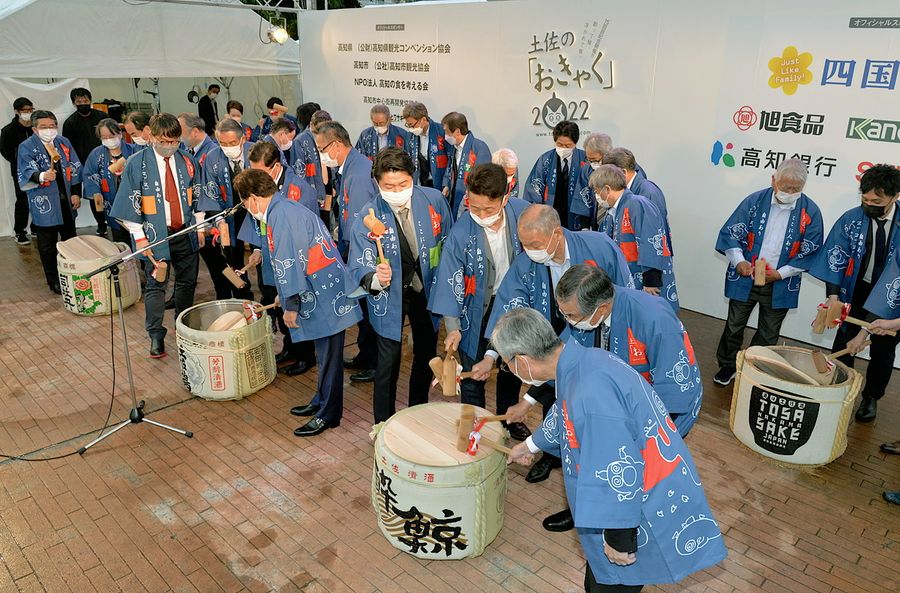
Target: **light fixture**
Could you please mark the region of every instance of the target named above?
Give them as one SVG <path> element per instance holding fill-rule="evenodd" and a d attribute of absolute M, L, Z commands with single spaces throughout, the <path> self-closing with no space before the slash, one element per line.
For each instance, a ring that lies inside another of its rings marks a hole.
<path fill-rule="evenodd" d="M 284 44 L 290 37 L 286 29 L 286 19 L 276 17 L 271 19 L 270 18 L 271 26 L 267 32 L 267 36 L 270 41 L 280 44 Z"/>

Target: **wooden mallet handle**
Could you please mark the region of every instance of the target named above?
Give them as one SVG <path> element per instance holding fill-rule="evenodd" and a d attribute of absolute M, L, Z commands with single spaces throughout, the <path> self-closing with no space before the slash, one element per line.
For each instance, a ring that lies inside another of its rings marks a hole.
<path fill-rule="evenodd" d="M 850 348 L 847 348 L 840 350 L 830 354 L 825 358 L 833 360 L 850 353 Z M 863 344 L 863 348 L 864 348 L 871 344 L 871 340 L 866 340 Z"/>
<path fill-rule="evenodd" d="M 486 445 L 494 450 L 502 452 L 508 455 L 512 455 L 512 450 L 509 448 L 496 442 L 486 438 L 482 436 L 480 439 L 479 444 Z"/>
<path fill-rule="evenodd" d="M 505 421 L 508 419 L 508 414 L 502 415 L 490 415 L 476 418 L 479 420 L 482 420 L 486 422 Z"/>
<path fill-rule="evenodd" d="M 766 283 L 766 263 L 765 259 L 761 258 L 757 258 L 754 265 L 754 285 L 759 286 L 764 286 Z"/>
<path fill-rule="evenodd" d="M 280 305 L 280 303 L 273 303 L 266 305 L 262 305 L 253 307 L 254 312 L 258 313 L 263 311 L 272 309 Z"/>
<path fill-rule="evenodd" d="M 842 321 L 848 322 L 852 324 L 857 325 L 867 330 L 869 329 L 871 325 L 870 323 L 853 317 L 848 316 Z M 895 336 L 897 335 L 896 331 L 886 331 L 886 335 Z"/>
<path fill-rule="evenodd" d="M 381 239 L 387 229 L 383 222 L 376 216 L 373 208 L 369 208 L 369 212 L 363 219 L 364 226 L 370 231 L 375 240 L 379 259 L 379 263 L 387 263 L 387 260 L 384 255 Z"/>
<path fill-rule="evenodd" d="M 167 263 L 163 260 L 156 261 L 149 250 L 145 252 L 145 253 L 149 261 L 154 267 L 154 273 L 153 271 L 154 278 L 157 282 L 161 283 L 165 282 L 167 274 Z"/>

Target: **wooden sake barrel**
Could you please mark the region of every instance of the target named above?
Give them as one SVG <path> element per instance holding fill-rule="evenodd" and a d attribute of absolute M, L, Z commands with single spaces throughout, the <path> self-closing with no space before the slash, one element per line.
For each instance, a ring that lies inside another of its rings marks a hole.
<path fill-rule="evenodd" d="M 130 252 L 130 247 L 122 243 L 114 243 L 104 238 L 90 235 L 77 236 L 57 244 L 57 261 L 61 293 L 65 308 L 74 313 L 87 316 L 107 315 L 116 310 L 114 286 L 112 287 L 111 275 L 108 271 L 86 279 L 86 274 L 103 266 L 119 256 Z M 141 296 L 137 264 L 133 259 L 121 264 L 119 273 L 123 307 L 127 308 L 135 303 Z"/>
<path fill-rule="evenodd" d="M 499 533 L 503 522 L 507 477 L 506 456 L 483 445 L 474 457 L 456 450 L 457 423 L 462 405 L 457 403 L 430 403 L 404 409 L 376 428 L 375 453 L 372 487 L 372 499 L 380 529 L 387 540 L 398 549 L 423 559 L 446 560 L 480 555 Z M 483 427 L 482 436 L 501 443 L 505 432 L 498 421 Z M 490 412 L 476 407 L 476 416 L 487 416 Z"/>
<path fill-rule="evenodd" d="M 801 466 L 811 466 L 827 464 L 843 454 L 847 445 L 847 432 L 854 402 L 862 387 L 862 375 L 838 361 L 833 361 L 836 366 L 832 384 L 822 385 L 810 377 L 816 373 L 812 359 L 812 349 L 786 346 L 774 346 L 767 348 L 777 355 L 772 357 L 754 357 L 750 350 L 739 352 L 730 415 L 730 427 L 737 439 L 753 451 L 785 464 Z M 785 365 L 792 369 L 787 373 Z"/>
<path fill-rule="evenodd" d="M 188 391 L 204 399 L 217 400 L 230 400 L 243 398 L 256 392 L 272 382 L 277 374 L 270 317 L 266 315 L 250 323 L 243 322 L 243 300 L 229 299 L 198 304 L 180 313 L 176 321 L 176 337 L 181 365 L 183 382 Z M 221 323 L 232 317 L 239 323 Z M 219 327 L 231 328 L 216 332 Z"/>

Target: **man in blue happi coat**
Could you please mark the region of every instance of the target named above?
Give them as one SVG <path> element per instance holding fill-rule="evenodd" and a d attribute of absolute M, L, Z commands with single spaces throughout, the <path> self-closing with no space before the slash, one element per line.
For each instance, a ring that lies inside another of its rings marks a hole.
<path fill-rule="evenodd" d="M 366 212 L 371 208 L 387 230 L 378 237 L 365 226 L 363 217 L 358 218 L 352 227 L 349 266 L 355 282 L 368 293 L 367 302 L 369 318 L 376 334 L 378 365 L 374 382 L 373 403 L 375 423 L 383 422 L 395 413 L 396 391 L 401 359 L 401 343 L 404 316 L 409 319 L 414 347 L 409 389 L 409 406 L 427 402 L 432 376 L 429 361 L 436 356 L 437 323 L 426 307 L 440 260 L 442 246 L 453 222 L 446 200 L 437 190 L 413 185 L 414 165 L 406 151 L 389 146 L 377 154 L 373 167 L 373 174 L 380 194 L 362 209 Z M 381 240 L 385 262 L 379 257 L 375 239 Z"/>
<path fill-rule="evenodd" d="M 615 165 L 603 164 L 592 174 L 589 181 L 597 199 L 608 211 L 602 230 L 610 235 L 622 250 L 631 272 L 635 287 L 662 298 L 677 312 L 679 307 L 671 252 L 668 242 L 665 222 L 656 207 L 645 198 L 637 195 L 627 189 L 624 171 Z"/>
<path fill-rule="evenodd" d="M 469 128 L 467 119 L 464 114 L 456 112 L 449 112 L 441 121 L 444 130 L 446 142 L 456 150 L 450 162 L 450 168 L 444 182 L 443 192 L 449 201 L 451 212 L 456 219 L 465 206 L 464 201 L 468 175 L 477 164 L 487 163 L 491 162 L 491 153 L 487 144 L 472 133 Z"/>
<path fill-rule="evenodd" d="M 131 142 L 136 148 L 135 152 L 142 150 L 151 148 L 150 144 L 151 140 L 150 125 L 150 115 L 144 112 L 138 111 L 132 111 L 125 116 L 123 124 L 124 129 L 131 139 Z"/>
<path fill-rule="evenodd" d="M 150 122 L 150 129 L 152 149 L 138 152 L 127 161 L 110 214 L 129 230 L 137 249 L 142 249 L 204 219 L 204 211 L 216 211 L 219 206 L 206 198 L 200 184 L 200 171 L 193 159 L 186 151 L 179 148 L 182 128 L 174 115 L 163 113 L 154 116 Z M 150 358 L 163 358 L 166 354 L 164 340 L 167 331 L 163 324 L 165 308 L 165 291 L 170 277 L 174 274 L 174 292 L 175 318 L 182 311 L 192 306 L 198 273 L 198 249 L 206 242 L 203 229 L 196 232 L 182 234 L 147 251 L 155 260 L 168 262 L 168 272 L 162 283 L 154 278 L 154 266 L 147 263 L 144 267 L 146 275 L 145 294 L 145 325 L 151 342 Z M 142 261 L 148 262 L 146 255 L 141 255 Z"/>
<path fill-rule="evenodd" d="M 807 167 L 800 159 L 787 159 L 780 164 L 771 179 L 771 187 L 755 192 L 740 203 L 721 229 L 715 248 L 730 260 L 725 277 L 725 295 L 729 300 L 728 314 L 717 351 L 718 371 L 713 380 L 719 385 L 729 385 L 736 373 L 736 355 L 743 345 L 744 331 L 754 308 L 759 304 L 759 322 L 751 345 L 774 345 L 778 339 L 782 323 L 789 310 L 797 307 L 804 262 L 810 262 L 823 244 L 823 223 L 819 208 L 803 191 L 807 178 Z M 761 258 L 766 262 L 765 286 L 756 286 L 752 278 L 755 262 Z"/>
<path fill-rule="evenodd" d="M 556 305 L 554 289 L 560 278 L 573 264 L 584 263 L 601 267 L 618 285 L 633 286 L 627 264 L 621 252 L 607 235 L 592 231 L 575 232 L 562 228 L 558 214 L 552 207 L 544 205 L 530 205 L 519 218 L 518 233 L 524 252 L 516 257 L 499 287 L 484 335 L 489 336 L 500 315 L 511 309 L 521 307 L 533 308 L 542 313 L 560 334 L 565 330 L 566 324 Z M 531 482 L 546 480 L 552 468 L 559 467 L 559 460 L 547 454 L 536 464 L 526 479 Z M 529 390 L 524 399 L 531 404 L 540 401 L 546 414 L 555 398 L 551 385 Z M 473 379 L 485 379 L 499 356 L 496 351 L 488 350 L 484 359 L 473 367 Z M 524 421 L 525 412 L 509 417 L 513 421 Z"/>
<path fill-rule="evenodd" d="M 410 134 L 410 142 L 412 146 L 411 154 L 414 165 L 414 182 L 421 186 L 440 189 L 444 187 L 451 159 L 455 153 L 453 146 L 446 142 L 443 127 L 429 117 L 427 108 L 423 103 L 413 101 L 404 106 L 402 113 L 406 128 Z"/>
<path fill-rule="evenodd" d="M 576 146 L 580 136 L 579 126 L 571 121 L 561 121 L 553 129 L 552 136 L 555 144 L 555 148 L 542 154 L 537 160 L 524 184 L 524 199 L 533 203 L 550 205 L 557 211 L 564 226 L 572 231 L 591 228 L 593 207 L 584 201 L 578 191 L 578 181 L 580 173 L 586 165 L 586 153 Z"/>
<path fill-rule="evenodd" d="M 445 351 L 458 351 L 463 370 L 467 371 L 484 358 L 488 347 L 485 331 L 496 293 L 512 262 L 521 250 L 518 234 L 518 218 L 528 205 L 523 200 L 506 198 L 507 176 L 501 166 L 489 163 L 475 166 L 469 174 L 467 198 L 469 207 L 455 223 L 444 246 L 434 288 L 430 294 L 429 310 L 443 317 L 446 331 Z M 502 369 L 497 376 L 496 414 L 503 414 L 518 401 L 521 384 L 508 370 Z M 485 379 L 466 378 L 460 382 L 461 402 L 485 407 Z M 522 422 L 504 422 L 512 437 L 522 440 L 531 434 Z"/>
<path fill-rule="evenodd" d="M 804 265 L 811 275 L 825 282 L 828 303 L 838 301 L 851 304 L 849 315 L 863 320 L 874 319 L 866 304 L 874 292 L 876 296 L 870 307 L 879 308 L 882 295 L 885 300 L 896 294 L 893 289 L 893 280 L 886 264 L 891 261 L 900 245 L 900 209 L 896 205 L 900 189 L 900 171 L 891 165 L 879 164 L 868 169 L 860 179 L 861 205 L 847 211 L 836 221 L 817 256 Z M 877 412 L 877 402 L 884 394 L 892 372 L 899 337 L 872 335 L 870 350 L 871 359 L 866 369 L 866 381 L 862 393 L 862 401 L 855 417 L 858 422 L 869 422 L 875 419 Z M 862 329 L 846 322 L 837 329 L 832 351 L 842 350 Z M 851 354 L 839 358 L 851 368 L 855 362 Z"/>
<path fill-rule="evenodd" d="M 645 177 L 637 174 L 637 165 L 634 155 L 629 149 L 618 147 L 611 150 L 604 155 L 602 163 L 616 165 L 624 172 L 626 180 L 626 188 L 636 195 L 642 196 L 651 202 L 658 210 L 663 222 L 670 251 L 672 251 L 672 242 L 665 196 L 662 191 L 656 184 Z"/>
<path fill-rule="evenodd" d="M 674 426 L 660 397 L 640 375 L 614 354 L 595 348 L 586 348 L 572 338 L 563 344 L 546 318 L 532 309 L 515 309 L 502 317 L 491 337 L 514 372 L 527 384 L 556 380 L 557 400 L 540 429 L 510 452 L 510 460 L 529 464 L 538 450 L 561 456 L 566 494 L 586 561 L 585 592 L 639 592 L 645 584 L 675 583 L 695 572 L 715 565 L 728 555 L 718 523 L 714 519 L 689 451 Z"/>
<path fill-rule="evenodd" d="M 514 151 L 508 148 L 503 148 L 493 152 L 491 162 L 502 167 L 507 177 L 507 186 L 505 192 L 505 197 L 510 198 L 521 198 L 523 192 L 519 175 L 519 161 L 518 157 Z"/>
<path fill-rule="evenodd" d="M 262 247 L 268 251 L 273 266 L 279 298 L 284 310 L 284 322 L 290 328 L 293 341 L 314 341 L 319 365 L 316 394 L 308 404 L 291 408 L 291 415 L 313 418 L 293 432 L 301 437 L 314 436 L 339 425 L 343 410 L 343 369 L 342 358 L 345 330 L 362 318 L 357 300 L 348 297 L 353 285 L 347 270 L 327 229 L 317 215 L 297 202 L 287 199 L 283 192 L 278 192 L 274 181 L 263 171 L 251 169 L 240 173 L 234 181 L 235 189 L 250 214 L 268 228 Z"/>
<path fill-rule="evenodd" d="M 26 194 L 33 225 L 37 236 L 38 250 L 48 286 L 53 292 L 60 294 L 56 244 L 75 236 L 75 220 L 80 203 L 82 167 L 74 148 L 68 140 L 58 134 L 58 120 L 51 111 L 35 110 L 31 116 L 32 135 L 17 147 L 17 166 L 18 186 Z"/>
<path fill-rule="evenodd" d="M 372 177 L 372 162 L 351 146 L 349 134 L 339 122 L 330 121 L 319 124 L 316 128 L 315 138 L 317 145 L 317 151 L 329 160 L 338 164 L 333 176 L 334 187 L 336 194 L 336 212 L 338 216 L 338 248 L 342 257 L 346 260 L 349 253 L 351 230 L 358 218 L 366 216 L 362 210 L 363 206 L 370 203 L 377 197 L 378 191 Z M 358 356 L 345 360 L 345 367 L 360 371 L 350 376 L 351 382 L 371 382 L 374 378 L 377 359 L 377 349 L 374 332 L 369 321 L 367 312 L 364 308 L 357 339 L 359 351 Z"/>
<path fill-rule="evenodd" d="M 290 120 L 283 118 L 279 118 L 274 120 L 269 129 L 269 133 L 260 138 L 260 141 L 270 142 L 279 149 L 280 157 L 284 164 L 292 167 L 294 152 L 294 141 L 296 137 L 296 125 Z"/>
<path fill-rule="evenodd" d="M 326 203 L 326 194 L 333 195 L 326 190 L 333 190 L 333 183 L 329 176 L 328 167 L 338 167 L 331 158 L 318 151 L 315 136 L 318 126 L 332 120 L 330 114 L 323 110 L 319 110 L 312 114 L 309 127 L 296 135 L 292 152 L 293 156 L 289 164 L 297 176 L 304 178 L 315 190 L 320 210 L 324 208 L 331 209 L 331 205 Z"/>
<path fill-rule="evenodd" d="M 287 114 L 287 110 L 283 102 L 280 98 L 272 96 L 266 102 L 267 113 L 259 121 L 252 133 L 251 139 L 254 143 L 269 134 L 272 123 L 279 118 L 285 118 L 292 121 L 297 127 L 297 120 L 292 116 Z"/>
<path fill-rule="evenodd" d="M 264 171 L 273 179 L 279 192 L 283 193 L 286 199 L 299 203 L 314 214 L 318 214 L 318 205 L 313 188 L 284 164 L 275 145 L 268 142 L 256 142 L 250 150 L 248 156 L 250 168 Z M 264 246 L 267 229 L 264 223 L 249 216 L 244 221 L 239 230 L 238 239 L 255 247 L 248 262 L 256 267 L 261 294 L 260 304 L 265 305 L 273 303 L 277 295 L 275 275 L 269 252 Z M 289 363 L 278 370 L 289 376 L 295 376 L 304 373 L 316 365 L 314 346 L 311 341 L 302 341 L 296 344 L 292 341 L 290 329 L 284 324 L 282 307 L 267 310 L 284 337 L 282 351 L 275 356 L 276 364 Z"/>
<path fill-rule="evenodd" d="M 178 115 L 178 120 L 182 129 L 181 140 L 188 153 L 192 156 L 197 165 L 202 168 L 209 152 L 217 145 L 215 140 L 206 133 L 205 128 L 205 122 L 196 114 L 185 112 Z"/>
<path fill-rule="evenodd" d="M 377 153 L 382 149 L 389 146 L 405 149 L 414 157 L 416 156 L 412 152 L 412 146 L 409 140 L 409 133 L 403 129 L 391 123 L 391 114 L 389 108 L 383 104 L 375 104 L 370 111 L 370 118 L 372 125 L 362 131 L 355 145 L 355 149 L 372 161 Z"/>
<path fill-rule="evenodd" d="M 561 339 L 572 338 L 584 347 L 595 347 L 610 351 L 635 369 L 654 389 L 665 405 L 672 424 L 684 439 L 696 421 L 701 405 L 703 392 L 699 366 L 687 333 L 672 309 L 661 300 L 639 290 L 614 286 L 605 272 L 594 266 L 578 264 L 572 266 L 562 277 L 556 287 L 557 306 L 569 325 Z M 551 531 L 565 531 L 574 527 L 572 513 L 567 509 L 544 518 L 543 527 Z"/>

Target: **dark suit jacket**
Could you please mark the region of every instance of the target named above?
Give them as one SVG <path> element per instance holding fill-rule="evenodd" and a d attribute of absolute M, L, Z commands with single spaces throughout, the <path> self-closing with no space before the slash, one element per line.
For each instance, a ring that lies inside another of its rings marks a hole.
<path fill-rule="evenodd" d="M 208 95 L 204 95 L 198 102 L 198 115 L 205 121 L 205 130 L 208 135 L 214 135 L 216 123 L 218 119 L 218 115 L 217 111 Z"/>

